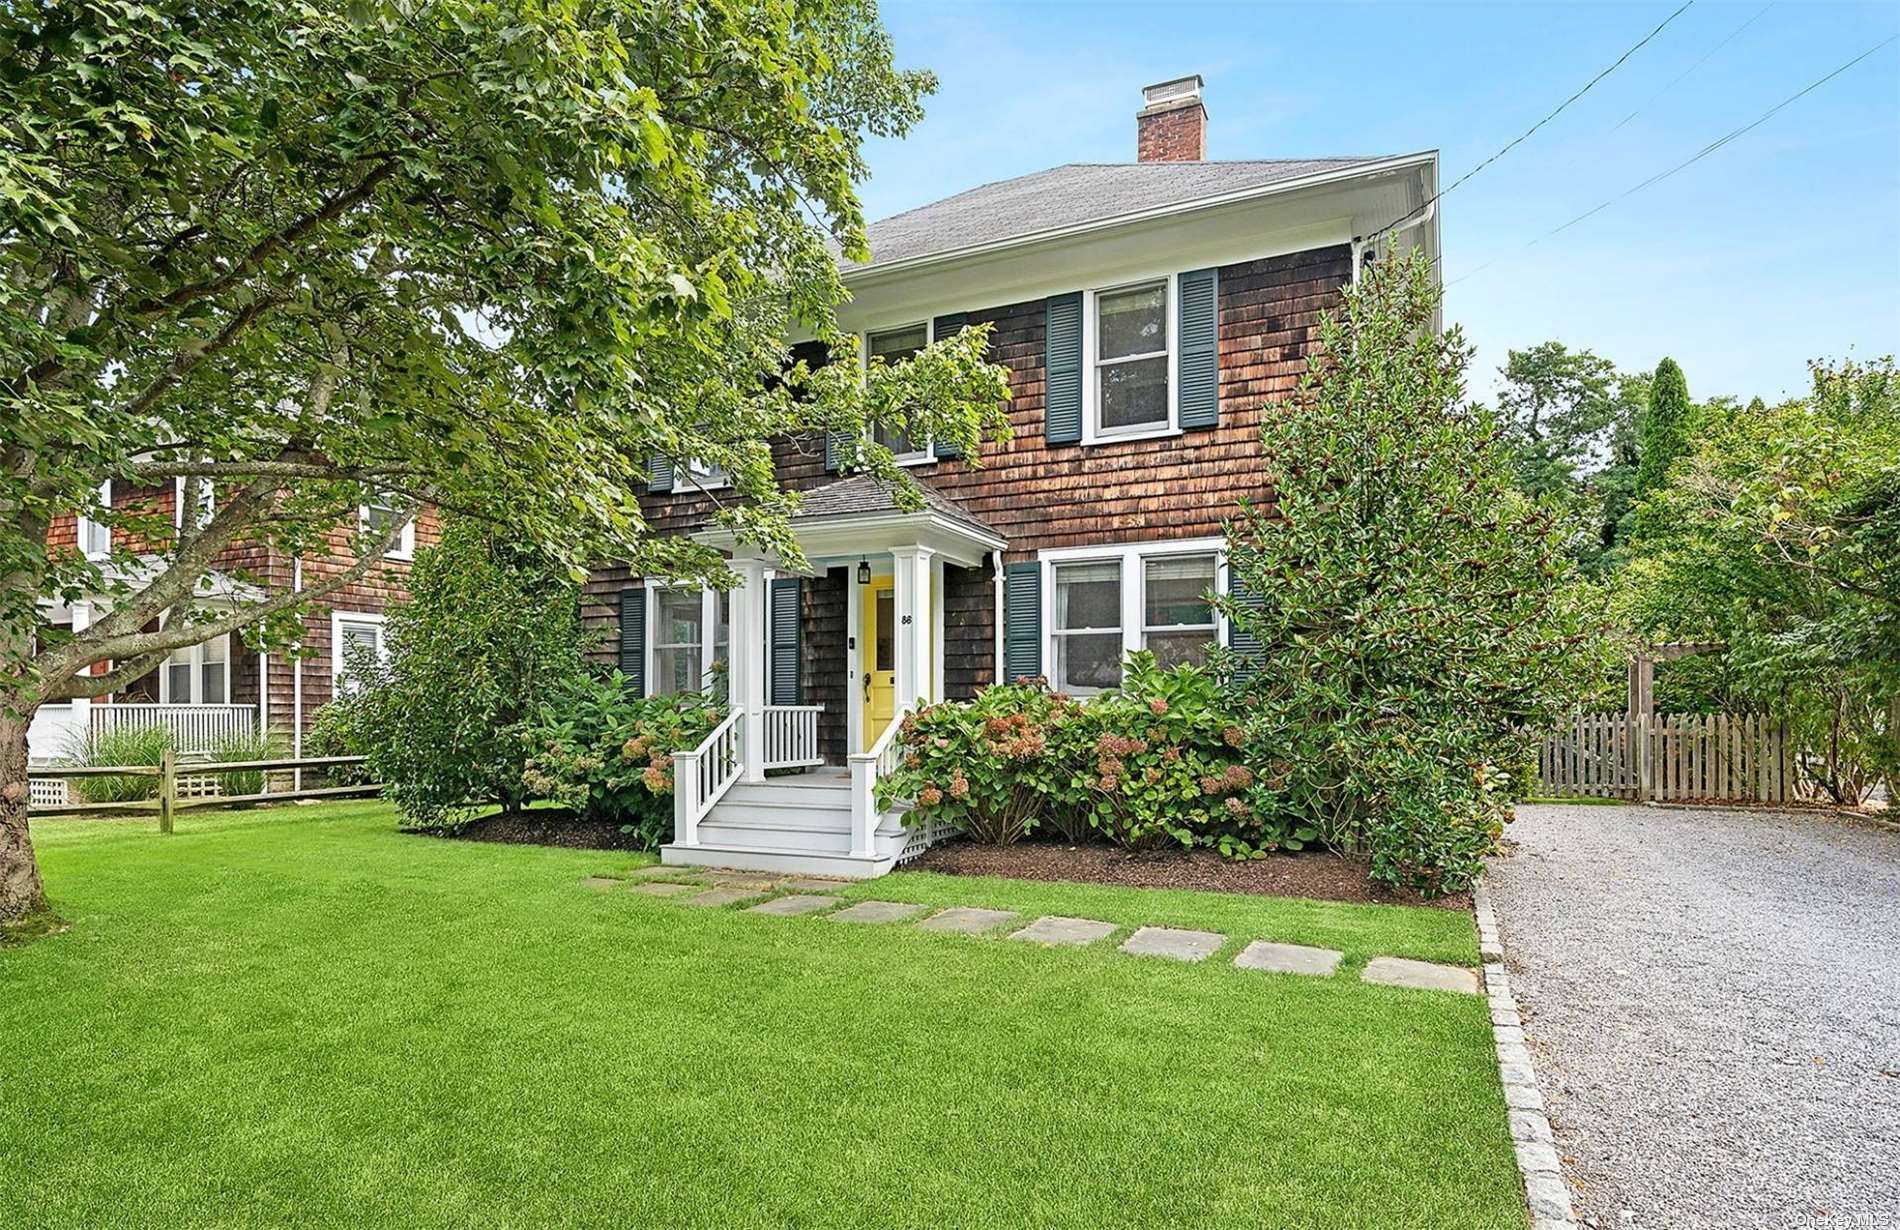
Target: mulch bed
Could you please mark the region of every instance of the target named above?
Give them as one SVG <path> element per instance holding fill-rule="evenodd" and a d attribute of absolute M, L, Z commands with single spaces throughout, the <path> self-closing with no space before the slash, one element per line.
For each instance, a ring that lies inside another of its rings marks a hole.
<path fill-rule="evenodd" d="M 504 812 L 480 818 L 456 829 L 407 829 L 403 831 L 431 836 L 476 841 L 550 846 L 575 849 L 638 850 L 638 834 L 624 834 L 617 823 L 579 820 L 569 811 L 551 808 L 537 808 L 522 811 Z"/>
<path fill-rule="evenodd" d="M 1028 841 L 1001 847 L 956 840 L 933 847 L 905 868 L 950 874 L 996 876 L 1029 880 L 1082 882 L 1131 887 L 1188 889 L 1359 903 L 1417 905 L 1463 910 L 1472 908 L 1468 893 L 1426 900 L 1413 893 L 1395 893 L 1373 885 L 1367 878 L 1368 862 L 1364 859 L 1319 852 L 1272 855 L 1263 859 L 1235 863 L 1207 850 L 1173 850 L 1132 854 L 1111 848 Z"/>

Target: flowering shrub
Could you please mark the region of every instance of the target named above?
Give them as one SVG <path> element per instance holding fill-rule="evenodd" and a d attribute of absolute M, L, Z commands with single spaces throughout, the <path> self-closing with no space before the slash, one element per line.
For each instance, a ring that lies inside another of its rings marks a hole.
<path fill-rule="evenodd" d="M 1112 843 L 1131 850 L 1170 845 L 1214 844 L 1253 823 L 1253 810 L 1246 797 L 1255 775 L 1242 761 L 1243 733 L 1226 706 L 1213 678 L 1189 664 L 1162 671 L 1150 653 L 1131 655 L 1121 688 L 1090 699 L 1063 731 L 1073 790 L 1092 827 Z"/>
<path fill-rule="evenodd" d="M 912 798 L 918 807 L 961 827 L 973 839 L 992 844 L 1012 844 L 1037 823 L 1054 823 L 1057 817 L 1074 814 L 1063 798 L 1068 776 L 1050 754 L 1050 735 L 1073 718 L 1078 706 L 1071 699 L 1051 692 L 1043 681 L 1023 681 L 984 689 L 973 701 L 935 704 L 904 717 L 898 736 L 902 750 L 897 772 L 879 785 L 885 799 Z"/>
<path fill-rule="evenodd" d="M 640 697 L 630 693 L 626 677 L 616 672 L 604 678 L 589 678 L 570 685 L 546 704 L 539 718 L 516 729 L 528 756 L 523 782 L 531 794 L 566 805 L 583 818 L 620 824 L 623 832 L 639 835 L 642 848 L 652 849 L 671 837 L 672 827 L 673 751 L 695 747 L 724 719 L 719 707 L 699 693 Z"/>

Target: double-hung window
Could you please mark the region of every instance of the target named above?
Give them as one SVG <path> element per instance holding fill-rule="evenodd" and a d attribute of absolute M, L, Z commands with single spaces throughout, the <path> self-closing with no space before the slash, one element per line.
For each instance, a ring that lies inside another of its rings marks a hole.
<path fill-rule="evenodd" d="M 379 495 L 374 501 L 360 506 L 360 525 L 363 536 L 370 542 L 378 541 L 387 531 L 392 520 L 401 514 L 396 505 L 395 496 Z M 413 557 L 415 545 L 415 522 L 412 516 L 404 525 L 396 540 L 385 553 L 388 559 L 409 559 Z"/>
<path fill-rule="evenodd" d="M 704 690 L 717 684 L 729 655 L 729 594 L 711 589 L 656 587 L 653 592 L 651 663 L 648 675 L 648 692 L 654 695 Z"/>
<path fill-rule="evenodd" d="M 112 547 L 111 525 L 81 515 L 76 526 L 78 545 L 87 559 L 102 559 L 110 555 Z M 110 509 L 112 504 L 112 480 L 105 480 L 98 489 L 99 502 L 102 509 Z"/>
<path fill-rule="evenodd" d="M 187 495 L 191 480 L 179 475 L 175 480 L 174 503 L 174 526 L 182 530 L 196 531 L 205 527 L 212 519 L 215 513 L 215 496 L 212 481 L 208 478 L 197 479 L 195 507 L 188 518 L 186 509 Z"/>
<path fill-rule="evenodd" d="M 224 704 L 229 702 L 229 634 L 215 637 L 200 644 L 178 648 L 167 658 L 160 676 L 160 699 L 162 703 L 181 704 Z"/>
<path fill-rule="evenodd" d="M 342 695 L 360 691 L 363 686 L 361 670 L 366 666 L 382 663 L 387 657 L 384 616 L 375 613 L 332 611 L 332 662 L 336 691 Z"/>
<path fill-rule="evenodd" d="M 1122 600 L 1122 562 L 1115 560 L 1056 564 L 1053 573 L 1054 608 L 1051 632 L 1053 644 L 1053 684 L 1057 690 L 1075 695 L 1084 695 L 1116 686 L 1120 682 L 1124 647 Z"/>
<path fill-rule="evenodd" d="M 1069 549 L 1049 554 L 1046 600 L 1049 674 L 1056 690 L 1082 696 L 1120 685 L 1128 654 L 1144 649 L 1153 653 L 1160 667 L 1205 663 L 1209 646 L 1220 637 L 1219 620 L 1211 599 L 1219 584 L 1218 543 L 1199 541 Z"/>
<path fill-rule="evenodd" d="M 1173 424 L 1170 382 L 1170 279 L 1164 278 L 1093 293 L 1093 434 L 1100 437 L 1165 430 Z"/>
<path fill-rule="evenodd" d="M 929 323 L 919 324 L 886 331 L 868 333 L 866 340 L 867 363 L 872 358 L 882 359 L 889 366 L 909 359 L 925 348 L 929 341 Z M 915 438 L 909 431 L 891 424 L 880 423 L 873 426 L 873 435 L 877 442 L 889 449 L 899 461 L 911 461 L 926 458 L 929 454 L 928 440 Z"/>

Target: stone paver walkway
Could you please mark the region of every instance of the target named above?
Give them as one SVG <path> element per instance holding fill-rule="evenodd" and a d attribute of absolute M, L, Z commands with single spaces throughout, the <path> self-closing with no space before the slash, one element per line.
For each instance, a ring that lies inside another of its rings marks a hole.
<path fill-rule="evenodd" d="M 1122 952 L 1136 955 L 1161 957 L 1190 962 L 1202 961 L 1218 950 L 1225 941 L 1225 936 L 1219 933 L 1152 927 L 1141 927 L 1120 946 Z"/>
<path fill-rule="evenodd" d="M 750 907 L 747 912 L 783 916 L 797 916 L 825 910 L 838 904 L 842 899 L 834 896 L 799 894 L 778 897 Z"/>
<path fill-rule="evenodd" d="M 914 922 L 918 930 L 976 937 L 1000 936 L 1050 947 L 1084 947 L 1100 943 L 1124 929 L 1119 923 L 1055 915 L 1038 917 L 1010 932 L 1024 917 L 1017 911 L 969 906 L 930 907 L 916 903 L 866 899 L 847 904 L 839 892 L 851 882 L 821 877 L 776 877 L 766 873 L 647 867 L 616 876 L 588 876 L 581 880 L 582 887 L 603 892 L 621 886 L 638 895 L 683 899 L 683 904 L 716 909 L 748 902 L 743 913 L 783 917 L 820 916 L 832 922 L 885 925 Z M 1480 977 L 1475 969 L 1384 956 L 1372 958 L 1360 975 L 1365 982 L 1477 994 Z M 1229 938 L 1221 933 L 1149 925 L 1134 928 L 1118 947 L 1125 954 L 1194 963 L 1205 962 L 1224 948 Z M 1235 968 L 1323 977 L 1336 975 L 1344 957 L 1341 951 L 1258 939 L 1247 944 L 1232 960 Z"/>
<path fill-rule="evenodd" d="M 966 907 L 951 907 L 940 911 L 919 924 L 921 929 L 940 932 L 975 935 L 990 932 L 1018 919 L 1020 915 L 1013 911 Z"/>
<path fill-rule="evenodd" d="M 1046 916 L 1011 934 L 1008 938 L 1040 943 L 1053 946 L 1082 946 L 1104 939 L 1117 929 L 1115 924 L 1093 920 L 1058 916 Z"/>
<path fill-rule="evenodd" d="M 1335 972 L 1344 955 L 1338 950 L 1257 940 L 1249 945 L 1235 958 L 1235 965 L 1244 968 L 1274 972 L 1322 976 L 1330 976 Z"/>
<path fill-rule="evenodd" d="M 838 912 L 827 916 L 830 921 L 872 924 L 884 924 L 902 921 L 923 912 L 927 907 L 917 904 L 872 900 L 865 900 Z"/>

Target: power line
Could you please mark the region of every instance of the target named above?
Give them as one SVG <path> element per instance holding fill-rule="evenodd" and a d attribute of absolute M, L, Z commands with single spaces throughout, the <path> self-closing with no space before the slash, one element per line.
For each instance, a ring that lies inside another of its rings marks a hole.
<path fill-rule="evenodd" d="M 1694 4 L 1696 0 L 1688 0 L 1641 39 L 1625 51 L 1611 64 L 1599 72 L 1551 112 L 1445 188 L 1435 193 L 1422 205 L 1372 232 L 1375 237 L 1390 230 L 1409 217 L 1423 211 L 1498 160 L 1550 122 L 1619 67 Z"/>
<path fill-rule="evenodd" d="M 1648 187 L 1666 180 L 1764 123 L 1782 110 L 1896 41 L 1900 35 L 1893 35 L 1869 48 L 1857 56 L 1778 103 L 1752 121 L 1733 130 L 1708 144 L 1692 155 L 1671 167 L 1639 183 L 1528 242 L 1523 248 L 1528 249 L 1584 221 L 1607 208 Z M 1499 262 L 1494 260 L 1454 280 L 1462 281 L 1492 267 Z"/>
<path fill-rule="evenodd" d="M 1640 104 L 1612 128 L 1612 132 L 1617 131 L 1644 110 L 1705 64 L 1720 51 L 1775 6 L 1771 0 L 1704 55 L 1694 64 Z"/>

